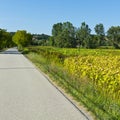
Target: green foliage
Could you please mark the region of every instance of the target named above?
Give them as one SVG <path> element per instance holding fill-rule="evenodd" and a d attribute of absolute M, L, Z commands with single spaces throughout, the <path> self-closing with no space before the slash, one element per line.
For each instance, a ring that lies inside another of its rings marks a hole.
<path fill-rule="evenodd" d="M 78 28 L 74 27 L 71 22 L 65 22 L 63 23 L 58 23 L 53 25 L 52 32 L 52 36 L 49 40 L 49 45 L 58 47 L 63 48 L 72 48 L 76 47 L 83 48 L 96 48 L 102 46 L 114 46 L 116 48 L 120 48 L 120 28 L 118 25 L 117 27 L 113 26 L 107 31 L 107 37 L 105 34 L 104 25 L 102 23 L 98 24 L 94 27 L 96 34 L 97 35 L 91 34 L 91 30 L 88 25 L 84 22 L 82 22 L 80 27 Z"/>
<path fill-rule="evenodd" d="M 61 23 L 56 23 L 58 24 L 54 24 L 52 30 L 52 34 L 53 36 L 57 36 L 62 32 L 62 28 L 63 24 Z"/>
<path fill-rule="evenodd" d="M 52 36 L 50 37 L 49 38 L 49 45 L 51 46 L 55 46 L 55 44 L 54 37 Z"/>
<path fill-rule="evenodd" d="M 54 47 L 50 47 L 44 46 L 45 47 L 39 46 L 37 47 L 28 47 L 29 51 L 37 53 L 48 59 L 49 61 L 53 60 L 52 61 L 54 60 L 55 63 L 59 61 L 60 62 L 62 63 L 64 60 L 65 57 L 67 57 L 56 49 L 52 48 Z"/>
<path fill-rule="evenodd" d="M 91 49 L 95 48 L 98 48 L 100 44 L 100 40 L 98 36 L 96 35 L 91 35 L 90 40 L 89 38 L 88 48 L 93 48 Z"/>
<path fill-rule="evenodd" d="M 56 46 L 61 48 L 72 47 L 76 47 L 75 31 L 75 27 L 71 24 L 73 23 L 67 22 L 63 22 L 65 23 L 58 23 L 53 25 L 52 34 L 53 36 L 50 40 L 51 45 Z"/>
<path fill-rule="evenodd" d="M 33 39 L 42 40 L 46 40 L 51 36 L 44 34 L 32 34 L 33 38 Z"/>
<path fill-rule="evenodd" d="M 1 49 L 14 46 L 14 43 L 12 41 L 12 35 L 10 33 L 3 29 L 0 29 L 0 49 Z"/>
<path fill-rule="evenodd" d="M 97 24 L 94 28 L 99 40 L 99 46 L 105 46 L 106 45 L 105 38 L 105 32 L 103 24 L 99 23 L 101 24 Z"/>
<path fill-rule="evenodd" d="M 45 34 L 32 34 L 32 38 L 31 45 L 39 45 L 43 46 L 46 45 L 50 45 L 50 43 L 48 43 L 48 38 L 49 40 L 50 36 Z"/>
<path fill-rule="evenodd" d="M 84 22 L 80 24 L 82 25 L 80 26 L 82 27 L 78 28 L 76 35 L 78 44 L 83 47 L 85 48 L 89 48 L 89 42 L 91 38 L 89 37 L 91 37 L 90 34 L 91 30 L 88 25 Z"/>
<path fill-rule="evenodd" d="M 28 48 L 24 48 L 22 52 L 22 54 L 28 54 L 29 53 L 29 49 Z"/>
<path fill-rule="evenodd" d="M 24 30 L 18 30 L 15 34 L 12 39 L 15 44 L 19 47 L 20 47 L 20 50 L 22 46 L 23 47 L 29 45 L 31 43 L 32 37 L 30 33 L 28 33 Z"/>
<path fill-rule="evenodd" d="M 115 48 L 120 48 L 120 26 L 113 26 L 110 28 L 109 29 L 107 32 L 108 39 L 110 39 L 112 41 Z"/>
<path fill-rule="evenodd" d="M 95 29 L 96 34 L 100 36 L 104 36 L 105 34 L 104 28 L 103 24 L 99 23 L 101 24 L 97 24 L 94 29 Z"/>

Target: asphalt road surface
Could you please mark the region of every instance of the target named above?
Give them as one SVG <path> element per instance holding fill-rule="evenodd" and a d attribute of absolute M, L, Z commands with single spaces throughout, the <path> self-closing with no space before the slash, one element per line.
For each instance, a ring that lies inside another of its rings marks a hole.
<path fill-rule="evenodd" d="M 64 95 L 59 92 L 34 66 L 34 65 L 21 54 L 18 52 L 16 48 L 11 48 L 6 51 L 1 53 L 0 56 L 0 120 L 90 120 L 80 112 L 69 100 L 64 97 Z"/>

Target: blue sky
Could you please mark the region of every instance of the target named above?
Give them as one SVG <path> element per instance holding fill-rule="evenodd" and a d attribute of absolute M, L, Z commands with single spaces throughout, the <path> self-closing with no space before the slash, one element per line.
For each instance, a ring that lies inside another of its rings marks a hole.
<path fill-rule="evenodd" d="M 81 23 L 85 21 L 89 26 L 92 30 L 92 33 L 94 33 L 94 28 L 96 24 L 103 23 L 106 31 L 112 26 L 116 26 L 120 25 L 120 0 L 0 0 L 0 28 L 7 29 L 7 31 L 27 30 L 28 32 L 33 33 L 39 33 L 39 34 L 43 33 L 51 35 L 51 31 L 53 24 L 60 22 L 64 22 L 68 21 L 72 23 L 75 27 L 80 27 Z"/>

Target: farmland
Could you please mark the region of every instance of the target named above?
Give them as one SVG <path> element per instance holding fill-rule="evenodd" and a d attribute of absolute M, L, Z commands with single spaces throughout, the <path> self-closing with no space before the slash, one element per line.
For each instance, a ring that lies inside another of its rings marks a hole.
<path fill-rule="evenodd" d="M 81 49 L 65 48 L 45 47 L 40 46 L 36 47 L 29 47 L 23 52 L 28 53 L 26 56 L 41 69 L 51 77 L 57 84 L 63 88 L 70 94 L 79 102 L 85 106 L 90 111 L 95 115 L 97 120 L 119 120 L 120 118 L 120 100 L 119 102 L 120 96 L 120 52 L 119 50 L 111 49 Z"/>

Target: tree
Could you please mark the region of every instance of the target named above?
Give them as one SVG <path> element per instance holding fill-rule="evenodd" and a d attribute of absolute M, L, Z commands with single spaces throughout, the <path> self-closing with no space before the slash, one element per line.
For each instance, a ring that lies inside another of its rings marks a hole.
<path fill-rule="evenodd" d="M 76 47 L 76 43 L 75 32 L 75 28 L 72 23 L 68 22 L 64 22 L 63 25 L 63 27 L 61 28 L 63 28 L 61 36 L 63 40 L 64 44 L 64 47 Z"/>
<path fill-rule="evenodd" d="M 49 38 L 49 45 L 51 46 L 55 46 L 55 44 L 54 37 L 52 36 L 50 37 Z"/>
<path fill-rule="evenodd" d="M 60 34 L 56 37 L 56 43 L 57 47 L 66 48 L 76 47 L 75 41 L 74 38 L 69 35 L 69 31 L 66 30 Z"/>
<path fill-rule="evenodd" d="M 8 47 L 12 47 L 14 45 L 12 41 L 12 35 L 4 29 L 0 29 L 0 49 L 7 48 Z"/>
<path fill-rule="evenodd" d="M 108 32 L 107 30 L 107 34 L 108 40 L 109 38 L 112 42 L 115 48 L 120 48 L 120 26 L 111 26 L 113 27 L 109 28 Z"/>
<path fill-rule="evenodd" d="M 28 45 L 31 43 L 32 37 L 30 33 L 28 33 L 24 30 L 18 30 L 15 34 L 12 39 L 15 44 L 20 48 Z"/>
<path fill-rule="evenodd" d="M 99 23 L 101 24 L 97 24 L 94 28 L 96 33 L 98 37 L 100 42 L 100 46 L 104 46 L 106 42 L 105 41 L 105 33 L 103 24 Z"/>
<path fill-rule="evenodd" d="M 79 28 L 78 29 L 76 33 L 76 36 L 78 45 L 83 47 L 88 48 L 89 44 L 88 46 L 89 43 L 90 35 L 91 30 L 88 25 L 84 22 L 82 24 L 81 22 L 81 27 Z"/>
<path fill-rule="evenodd" d="M 57 36 L 62 32 L 62 28 L 63 24 L 61 23 L 56 23 L 58 24 L 54 24 L 52 30 L 52 34 L 53 36 Z"/>
<path fill-rule="evenodd" d="M 98 36 L 104 36 L 105 35 L 104 28 L 103 24 L 99 23 L 101 24 L 98 24 L 94 27 L 95 31 Z"/>
<path fill-rule="evenodd" d="M 42 46 L 42 45 L 45 45 L 46 46 L 46 45 L 50 45 L 51 43 L 49 40 L 50 39 L 50 36 L 45 34 L 32 34 L 32 41 L 31 41 L 31 45 L 41 45 Z M 49 43 L 48 43 L 49 42 Z"/>
<path fill-rule="evenodd" d="M 99 47 L 99 42 L 100 44 L 99 37 L 96 35 L 91 35 L 91 37 L 90 37 L 88 45 L 89 45 L 88 48 L 93 48 L 91 49 Z"/>
<path fill-rule="evenodd" d="M 52 44 L 54 44 L 54 46 L 61 47 L 76 47 L 75 31 L 75 27 L 71 24 L 73 23 L 67 22 L 63 22 L 65 23 L 58 23 L 53 25 L 52 34 L 53 35 L 52 39 L 50 39 Z"/>

